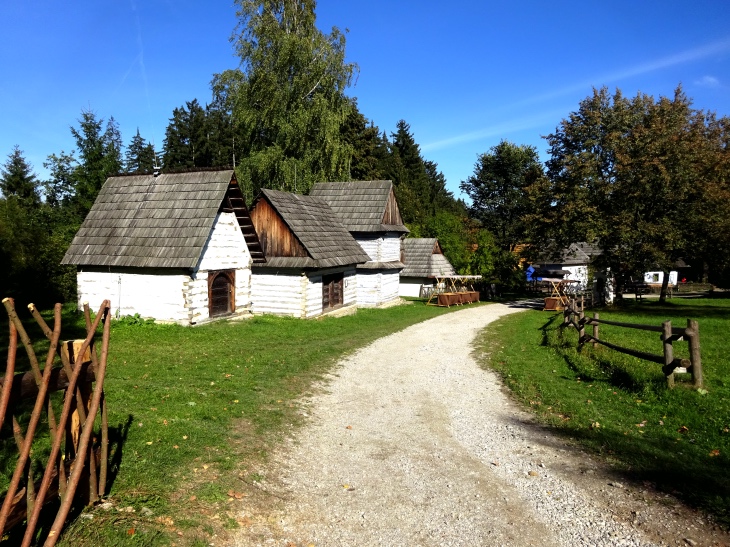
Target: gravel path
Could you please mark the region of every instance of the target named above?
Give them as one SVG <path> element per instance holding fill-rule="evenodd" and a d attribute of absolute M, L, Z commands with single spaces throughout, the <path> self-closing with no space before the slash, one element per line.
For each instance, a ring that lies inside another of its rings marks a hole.
<path fill-rule="evenodd" d="M 580 546 L 726 545 L 728 538 L 671 498 L 652 492 L 649 485 L 635 485 L 611 474 L 604 466 L 537 425 L 504 394 L 497 376 L 478 367 L 471 355 L 473 338 L 484 326 L 503 315 L 520 311 L 519 307 L 492 305 L 469 308 L 427 321 L 377 341 L 344 360 L 319 395 L 308 402 L 309 421 L 275 457 L 258 485 L 261 492 L 244 503 L 240 521 L 244 522 L 233 545 L 343 546 L 398 545 Z"/>

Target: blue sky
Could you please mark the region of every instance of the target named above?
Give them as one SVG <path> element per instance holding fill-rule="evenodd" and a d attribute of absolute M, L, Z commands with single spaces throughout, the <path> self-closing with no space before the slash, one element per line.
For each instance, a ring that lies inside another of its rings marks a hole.
<path fill-rule="evenodd" d="M 544 2 L 435 1 L 319 0 L 317 9 L 318 27 L 326 31 L 334 25 L 347 30 L 347 57 L 360 66 L 359 78 L 348 94 L 357 97 L 361 112 L 389 134 L 401 118 L 408 122 L 425 158 L 437 162 L 446 177 L 448 187 L 458 195 L 458 184 L 472 173 L 477 156 L 503 140 L 536 146 L 546 160 L 546 136 L 596 87 L 620 88 L 626 94 L 671 95 L 680 82 L 697 107 L 730 116 L 730 3 L 725 0 L 682 2 L 645 0 Z M 75 147 L 69 130 L 85 108 L 105 119 L 116 117 L 126 145 L 137 130 L 160 148 L 172 109 L 196 97 L 202 104 L 209 100 L 212 74 L 238 65 L 229 41 L 237 20 L 231 0 L 202 2 L 190 0 L 78 0 L 71 2 L 28 0 L 0 3 L 0 121 L 0 162 L 4 162 L 16 143 L 39 175 L 46 176 L 42 164 L 48 155 Z"/>

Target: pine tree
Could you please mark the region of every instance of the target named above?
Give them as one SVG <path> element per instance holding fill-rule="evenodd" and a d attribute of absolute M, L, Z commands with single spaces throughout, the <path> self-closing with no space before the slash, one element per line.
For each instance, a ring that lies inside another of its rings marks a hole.
<path fill-rule="evenodd" d="M 342 139 L 351 146 L 353 152 L 348 168 L 348 179 L 353 180 L 380 180 L 386 177 L 388 158 L 389 154 L 387 137 L 381 136 L 379 128 L 369 121 L 365 117 L 357 108 L 356 103 L 353 99 L 353 108 L 341 128 Z"/>
<path fill-rule="evenodd" d="M 125 155 L 125 171 L 128 173 L 151 173 L 156 163 L 155 158 L 155 153 L 153 145 L 149 143 L 141 136 L 138 127 L 137 132 L 128 145 Z"/>
<path fill-rule="evenodd" d="M 39 183 L 36 176 L 32 171 L 32 167 L 26 160 L 17 144 L 11 153 L 10 153 L 6 162 L 0 169 L 0 189 L 3 195 L 7 199 L 12 198 L 16 200 L 24 207 L 29 207 L 38 204 L 40 200 L 38 189 Z"/>
<path fill-rule="evenodd" d="M 165 134 L 163 164 L 166 171 L 178 169 L 187 169 L 199 167 L 211 167 L 212 163 L 208 143 L 206 116 L 205 111 L 196 98 L 182 106 L 173 110 L 173 116 L 170 120 Z"/>
<path fill-rule="evenodd" d="M 79 162 L 75 170 L 74 177 L 76 184 L 74 199 L 79 216 L 84 217 L 93 204 L 99 191 L 108 177 L 120 173 L 122 164 L 121 137 L 118 125 L 112 116 L 109 120 L 103 133 L 104 120 L 96 117 L 95 112 L 84 110 L 78 122 L 79 128 L 72 127 L 71 132 L 76 141 L 79 157 Z"/>

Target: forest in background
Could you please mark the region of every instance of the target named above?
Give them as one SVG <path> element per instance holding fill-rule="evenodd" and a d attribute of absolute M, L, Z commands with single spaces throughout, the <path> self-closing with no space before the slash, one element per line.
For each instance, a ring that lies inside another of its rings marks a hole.
<path fill-rule="evenodd" d="M 718 284 L 726 284 L 730 254 L 730 121 L 695 108 L 679 87 L 672 97 L 627 96 L 597 88 L 547 136 L 550 159 L 543 165 L 535 148 L 504 141 L 477 156 L 473 175 L 459 185 L 471 203 L 456 198 L 446 187 L 446 181 L 437 164 L 425 158 L 408 123 L 402 119 L 390 134 L 370 121 L 347 92 L 359 68 L 345 59 L 346 36 L 336 28 L 325 34 L 317 26 L 314 0 L 237 0 L 238 25 L 232 39 L 240 66 L 212 76 L 210 99 L 202 104 L 196 97 L 173 110 L 159 151 L 137 131 L 125 145 L 116 119 L 85 110 L 70 128 L 76 149 L 51 153 L 44 164 L 50 176 L 41 181 L 16 145 L 0 168 L 0 287 L 5 295 L 41 304 L 75 300 L 75 270 L 59 263 L 105 180 L 116 173 L 148 173 L 158 167 L 164 172 L 216 167 L 234 167 L 249 204 L 262 187 L 306 194 L 316 181 L 392 179 L 403 218 L 413 237 L 436 237 L 458 272 L 481 275 L 506 289 L 518 289 L 524 279 L 515 250 L 527 244 L 528 259 L 542 258 L 578 241 L 595 242 L 603 251 L 601 267 L 610 267 L 622 280 L 647 270 L 668 270 L 680 258 L 698 267 L 699 274 Z"/>

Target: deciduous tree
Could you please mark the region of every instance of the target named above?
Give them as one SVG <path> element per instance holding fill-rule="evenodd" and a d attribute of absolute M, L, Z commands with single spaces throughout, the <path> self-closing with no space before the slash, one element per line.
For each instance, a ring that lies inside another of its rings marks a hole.
<path fill-rule="evenodd" d="M 710 235 L 701 226 L 712 225 L 727 214 L 727 208 L 713 206 L 715 213 L 708 216 L 707 197 L 725 195 L 728 178 L 726 151 L 722 143 L 722 131 L 714 116 L 692 108 L 692 103 L 679 87 L 671 98 L 661 97 L 657 100 L 641 93 L 629 100 L 618 91 L 611 97 L 604 87 L 580 103 L 578 110 L 562 121 L 554 133 L 548 136 L 551 158 L 548 162 L 549 183 L 545 203 L 551 203 L 544 218 L 551 223 L 545 235 L 564 244 L 577 241 L 599 241 L 603 251 L 603 259 L 615 272 L 638 273 L 657 268 L 668 272 L 678 258 L 703 260 L 702 255 Z"/>
<path fill-rule="evenodd" d="M 240 69 L 226 71 L 214 77 L 213 88 L 224 91 L 231 104 L 236 135 L 240 137 L 245 156 L 238 167 L 239 180 L 256 193 L 259 188 L 270 187 L 306 193 L 315 181 L 346 180 L 348 163 L 352 153 L 351 146 L 342 139 L 341 127 L 352 110 L 352 103 L 345 94 L 357 67 L 345 61 L 345 35 L 335 27 L 326 35 L 316 27 L 315 0 L 237 0 L 239 25 L 233 39 L 241 64 Z"/>
<path fill-rule="evenodd" d="M 474 168 L 474 174 L 461 183 L 460 187 L 472 200 L 470 211 L 472 218 L 478 219 L 484 227 L 495 236 L 497 244 L 504 250 L 513 251 L 516 245 L 524 242 L 529 232 L 524 219 L 529 212 L 530 202 L 526 188 L 538 183 L 544 176 L 543 167 L 535 147 L 503 141 L 479 156 Z"/>

